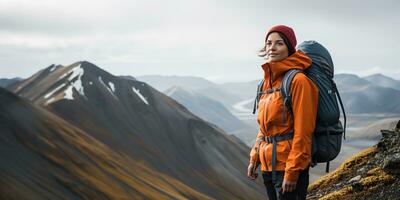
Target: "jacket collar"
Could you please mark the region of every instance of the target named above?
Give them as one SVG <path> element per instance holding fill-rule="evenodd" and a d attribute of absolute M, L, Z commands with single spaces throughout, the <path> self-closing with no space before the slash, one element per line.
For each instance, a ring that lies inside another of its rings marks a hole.
<path fill-rule="evenodd" d="M 293 54 L 285 59 L 281 61 L 275 62 L 266 63 L 262 65 L 262 67 L 264 71 L 264 79 L 270 81 L 268 82 L 272 83 L 281 76 L 287 71 L 291 69 L 297 69 L 304 70 L 310 67 L 312 61 L 311 60 L 306 54 L 298 50 Z"/>

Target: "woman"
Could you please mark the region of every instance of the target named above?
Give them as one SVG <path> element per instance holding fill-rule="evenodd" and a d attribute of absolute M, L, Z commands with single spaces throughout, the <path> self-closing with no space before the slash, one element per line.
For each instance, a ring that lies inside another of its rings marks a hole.
<path fill-rule="evenodd" d="M 257 136 L 257 140 L 250 153 L 250 162 L 247 173 L 248 177 L 254 180 L 257 176 L 254 172 L 258 163 L 261 163 L 261 170 L 269 199 L 306 199 L 309 175 L 308 171 L 311 160 L 311 146 L 312 134 L 314 130 L 317 112 L 318 94 L 318 89 L 315 84 L 302 73 L 298 73 L 294 78 L 292 82 L 291 89 L 292 108 L 287 108 L 284 104 L 281 94 L 279 90 L 285 72 L 291 69 L 297 69 L 304 70 L 311 66 L 311 59 L 301 51 L 295 51 L 296 39 L 294 31 L 289 27 L 282 25 L 271 27 L 267 34 L 264 48 L 260 51 L 266 58 L 266 63 L 262 65 L 264 72 L 264 82 L 258 106 L 258 122 L 260 126 L 260 130 Z"/>

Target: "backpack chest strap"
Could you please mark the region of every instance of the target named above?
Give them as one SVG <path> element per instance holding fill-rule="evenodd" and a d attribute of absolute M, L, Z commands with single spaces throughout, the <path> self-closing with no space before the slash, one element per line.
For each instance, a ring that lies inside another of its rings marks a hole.
<path fill-rule="evenodd" d="M 259 94 L 269 94 L 280 91 L 282 89 L 280 88 L 269 88 L 269 89 L 262 91 L 259 92 Z"/>

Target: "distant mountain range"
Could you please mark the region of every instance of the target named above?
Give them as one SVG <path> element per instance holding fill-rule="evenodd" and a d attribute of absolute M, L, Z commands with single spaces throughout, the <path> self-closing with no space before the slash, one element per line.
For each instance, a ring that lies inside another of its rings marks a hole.
<path fill-rule="evenodd" d="M 381 138 L 381 134 L 380 130 L 389 130 L 394 129 L 397 123 L 400 119 L 400 117 L 395 117 L 393 118 L 387 118 L 375 121 L 369 125 L 368 126 L 356 131 L 350 135 L 348 136 L 352 139 L 350 140 L 357 139 L 370 140 L 375 141 L 379 141 Z"/>
<path fill-rule="evenodd" d="M 220 87 L 220 85 L 211 82 L 203 78 L 190 76 L 170 76 L 150 75 L 148 76 L 141 76 L 135 77 L 139 80 L 147 83 L 158 90 L 163 92 L 168 89 L 172 87 L 177 86 L 184 89 L 188 89 L 199 93 L 209 98 L 220 102 L 224 104 L 231 105 L 243 99 L 241 93 L 239 92 L 232 93 Z"/>
<path fill-rule="evenodd" d="M 230 134 L 233 134 L 242 139 L 246 144 L 251 145 L 254 139 L 254 134 L 248 134 L 257 132 L 257 128 L 249 125 L 245 123 L 232 114 L 222 103 L 207 97 L 195 91 L 189 89 L 185 89 L 178 86 L 173 86 L 172 88 L 165 90 L 165 94 L 171 97 L 180 103 L 187 108 L 192 112 L 203 119 L 212 123 L 223 129 L 225 131 Z"/>
<path fill-rule="evenodd" d="M 344 101 L 346 111 L 350 113 L 387 113 L 400 113 L 400 104 L 398 100 L 400 96 L 400 81 L 385 76 L 381 74 L 377 74 L 361 78 L 356 75 L 350 74 L 337 74 L 334 79 L 337 84 Z M 221 102 L 225 105 L 231 105 L 228 109 L 233 112 L 235 109 L 231 107 L 240 101 L 248 100 L 248 105 L 245 105 L 249 110 L 252 106 L 251 99 L 254 99 L 257 85 L 260 80 L 238 83 L 212 84 L 208 81 L 201 79 L 205 82 L 198 82 L 199 78 L 187 77 L 176 77 L 156 76 L 160 78 L 158 80 L 155 75 L 153 79 L 145 79 L 151 85 L 163 85 L 163 87 L 171 87 L 175 85 L 181 87 L 185 87 L 189 85 L 189 87 L 200 94 L 207 95 L 208 90 L 206 89 L 210 87 L 217 91 L 224 91 L 224 93 L 229 93 L 229 101 L 224 101 L 224 98 L 215 98 L 213 99 Z M 179 80 L 174 82 L 176 78 Z"/>
<path fill-rule="evenodd" d="M 0 87 L 7 87 L 23 79 L 21 78 L 14 78 L 10 79 L 2 78 L 0 80 Z"/>
<path fill-rule="evenodd" d="M 381 78 L 380 81 L 372 82 L 354 75 L 348 74 L 339 74 L 335 76 L 335 81 L 337 85 L 344 102 L 345 106 L 347 112 L 352 113 L 400 113 L 400 88 L 396 89 L 389 87 L 383 87 L 379 85 L 383 85 L 385 79 Z"/>
<path fill-rule="evenodd" d="M 386 87 L 391 88 L 398 90 L 400 90 L 400 80 L 396 80 L 392 78 L 386 76 L 382 74 L 374 74 L 369 76 L 363 77 L 363 79 L 367 80 L 372 83 L 382 87 Z"/>
<path fill-rule="evenodd" d="M 3 194 L 12 197 L 26 199 L 25 194 L 31 193 L 40 198 L 49 198 L 56 195 L 65 198 L 77 197 L 93 199 L 122 197 L 164 199 L 263 199 L 265 192 L 261 182 L 251 182 L 245 175 L 248 162 L 249 148 L 235 137 L 225 133 L 215 126 L 194 115 L 177 102 L 144 83 L 128 77 L 117 77 L 84 60 L 68 66 L 52 65 L 40 71 L 29 78 L 12 85 L 8 89 L 24 99 L 3 91 L 6 100 L 0 100 L 2 117 L 2 129 L 8 133 L 8 137 L 17 139 L 0 139 L 0 143 L 17 147 L 25 145 L 18 150 L 21 161 L 7 157 L 12 162 L 7 169 L 12 172 L 0 171 L 1 180 L 7 180 L 10 191 Z M 36 181 L 36 177 L 41 177 L 37 187 L 26 192 L 21 183 Z M 19 172 L 25 172 L 26 167 L 30 167 L 30 175 L 26 178 L 18 176 Z M 27 164 L 28 160 L 38 166 L 45 166 L 45 171 Z M 10 104 L 14 105 L 11 110 Z"/>

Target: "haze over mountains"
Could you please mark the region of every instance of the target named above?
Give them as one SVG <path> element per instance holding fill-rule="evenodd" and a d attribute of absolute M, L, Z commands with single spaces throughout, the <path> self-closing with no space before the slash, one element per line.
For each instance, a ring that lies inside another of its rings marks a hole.
<path fill-rule="evenodd" d="M 244 100 L 240 92 L 236 93 L 232 93 L 227 91 L 220 87 L 220 85 L 212 82 L 200 77 L 184 76 L 170 76 L 152 75 L 147 76 L 141 76 L 135 77 L 139 80 L 147 83 L 162 92 L 174 86 L 179 86 L 180 88 L 193 90 L 209 98 L 213 99 L 222 103 L 225 105 L 230 105 L 235 103 L 239 100 Z"/>
<path fill-rule="evenodd" d="M 400 94 L 400 81 L 388 77 L 381 74 L 377 74 L 361 78 L 356 75 L 350 74 L 337 74 L 334 79 L 344 100 L 346 110 L 350 113 L 367 113 L 382 112 L 380 113 L 391 112 L 396 113 L 400 112 L 400 104 L 396 101 Z M 145 77 L 138 77 L 139 80 L 143 79 L 147 83 L 157 88 L 161 91 L 164 91 L 163 88 L 168 88 L 175 86 L 184 87 L 188 85 L 192 89 L 206 96 L 205 88 L 212 87 L 213 89 L 218 88 L 230 94 L 230 104 L 231 106 L 240 101 L 254 99 L 258 82 L 260 80 L 238 83 L 210 84 L 199 83 L 201 90 L 192 86 L 199 77 L 156 76 L 152 79 L 148 78 L 154 76 L 147 76 Z M 249 100 L 247 107 L 249 108 L 253 105 Z M 236 96 L 235 103 L 231 98 Z M 233 110 L 233 108 L 229 108 L 229 110 Z M 389 95 L 392 98 L 388 98 Z"/>
<path fill-rule="evenodd" d="M 216 125 L 225 131 L 229 134 L 233 134 L 241 139 L 247 144 L 253 143 L 254 139 L 254 134 L 250 133 L 257 133 L 257 128 L 247 124 L 243 121 L 239 119 L 230 112 L 223 103 L 212 99 L 195 91 L 189 89 L 185 89 L 178 86 L 174 86 L 171 88 L 167 89 L 164 93 L 177 101 L 183 105 L 196 115 Z"/>
<path fill-rule="evenodd" d="M 11 103 L 16 106 L 6 111 L 1 120 L 10 126 L 3 127 L 10 138 L 15 138 L 22 134 L 28 135 L 32 139 L 22 141 L 25 146 L 19 155 L 38 163 L 45 162 L 35 158 L 44 156 L 51 163 L 46 165 L 46 171 L 37 172 L 38 168 L 32 168 L 32 173 L 53 180 L 56 173 L 65 173 L 68 179 L 62 177 L 63 182 L 56 186 L 60 196 L 76 195 L 80 196 L 114 198 L 109 191 L 119 191 L 115 195 L 143 198 L 154 198 L 154 194 L 161 199 L 179 198 L 254 199 L 263 199 L 264 189 L 260 182 L 256 183 L 248 180 L 244 173 L 247 167 L 249 148 L 243 143 L 193 114 L 174 100 L 154 89 L 145 83 L 128 78 L 114 76 L 88 62 L 78 62 L 68 66 L 52 65 L 30 77 L 7 88 L 27 101 L 5 92 L 12 100 L 0 101 L 2 108 L 6 110 Z M 17 192 L 22 178 L 1 173 L 0 177 L 5 177 L 9 180 L 16 180 L 12 191 Z M 50 195 L 46 189 L 35 191 L 39 197 Z M 87 155 L 86 149 L 95 149 L 102 155 Z M 107 190 L 109 178 L 116 181 L 113 189 Z M 21 141 L 16 139 L 6 139 L 1 142 L 11 142 L 10 146 Z M 79 180 L 79 175 L 99 178 L 87 180 Z M 20 113 L 13 111 L 19 109 L 19 103 L 12 102 L 21 102 L 25 106 Z M 32 129 L 15 130 L 13 126 L 32 127 Z M 48 114 L 38 114 L 34 118 L 27 110 L 33 110 L 34 113 L 43 112 Z M 76 192 L 83 183 L 89 189 Z M 24 170 L 24 165 L 15 161 L 17 168 Z M 46 149 L 59 153 L 46 155 Z M 5 117 L 9 112 L 13 112 L 12 118 Z M 105 156 L 104 160 L 97 161 L 98 157 Z M 135 184 L 131 179 L 139 181 L 139 185 Z M 40 187 L 46 188 L 48 181 Z M 85 171 L 97 170 L 92 174 Z M 46 123 L 54 124 L 54 129 Z M 83 172 L 75 169 L 83 167 Z M 50 132 L 42 137 L 41 133 Z M 101 185 L 101 189 L 93 190 Z M 88 162 L 79 158 L 84 157 Z M 11 193 L 5 194 L 16 197 Z M 69 140 L 76 141 L 77 145 Z M 56 138 L 68 138 L 60 140 Z"/>

